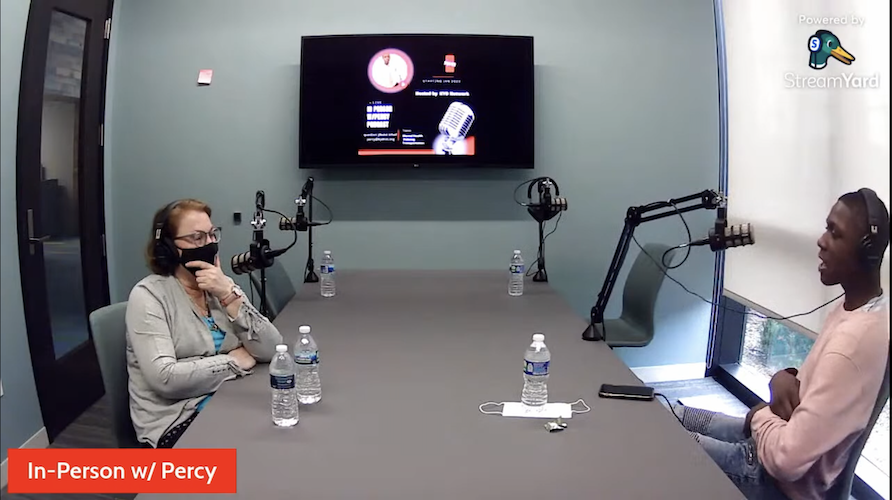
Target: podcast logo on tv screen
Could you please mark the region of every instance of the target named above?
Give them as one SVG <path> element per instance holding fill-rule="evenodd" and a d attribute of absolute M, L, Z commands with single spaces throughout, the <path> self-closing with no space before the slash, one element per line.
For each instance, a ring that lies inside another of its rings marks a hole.
<path fill-rule="evenodd" d="M 456 68 L 457 64 L 455 60 L 455 56 L 453 54 L 445 55 L 444 66 L 446 73 L 454 73 Z"/>
<path fill-rule="evenodd" d="M 815 34 L 811 35 L 808 40 L 808 45 L 810 53 L 809 62 L 809 67 L 816 70 L 820 70 L 824 69 L 831 58 L 836 60 L 846 65 L 850 65 L 855 61 L 855 57 L 842 47 L 839 37 L 828 30 L 818 30 Z"/>

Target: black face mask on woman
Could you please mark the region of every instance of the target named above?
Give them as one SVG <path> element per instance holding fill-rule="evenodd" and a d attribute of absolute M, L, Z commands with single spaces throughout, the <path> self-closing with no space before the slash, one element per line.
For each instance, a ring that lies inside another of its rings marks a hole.
<path fill-rule="evenodd" d="M 181 248 L 180 263 L 185 266 L 187 263 L 195 261 L 202 261 L 215 266 L 215 260 L 218 253 L 218 243 L 212 242 L 200 247 L 194 248 Z M 195 267 L 186 267 L 193 275 L 202 268 Z"/>

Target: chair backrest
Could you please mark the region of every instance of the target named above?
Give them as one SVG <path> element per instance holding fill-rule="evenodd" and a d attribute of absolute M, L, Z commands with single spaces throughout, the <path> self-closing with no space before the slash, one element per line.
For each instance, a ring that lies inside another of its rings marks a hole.
<path fill-rule="evenodd" d="M 122 302 L 100 308 L 90 313 L 89 320 L 106 395 L 110 403 L 115 434 L 119 448 L 139 447 L 131 421 L 126 354 L 126 326 L 125 319 L 127 302 Z"/>
<path fill-rule="evenodd" d="M 847 500 L 850 498 L 852 486 L 854 480 L 856 467 L 866 443 L 877 420 L 890 395 L 890 364 L 888 356 L 883 382 L 880 390 L 872 413 L 865 429 L 853 445 L 849 457 L 843 470 L 830 490 L 825 498 L 829 500 Z"/>
<path fill-rule="evenodd" d="M 265 270 L 266 284 L 266 301 L 268 312 L 267 318 L 272 321 L 281 312 L 291 299 L 295 296 L 296 292 L 295 288 L 284 267 L 279 260 L 275 260 L 272 266 Z M 252 272 L 250 276 L 252 285 L 259 295 L 261 292 L 260 272 Z M 259 303 L 254 305 L 259 308 Z"/>
<path fill-rule="evenodd" d="M 628 276 L 624 287 L 621 318 L 627 322 L 644 330 L 652 337 L 654 332 L 654 310 L 659 290 L 665 278 L 665 267 L 661 264 L 663 256 L 671 247 L 659 244 L 646 244 L 635 260 Z"/>

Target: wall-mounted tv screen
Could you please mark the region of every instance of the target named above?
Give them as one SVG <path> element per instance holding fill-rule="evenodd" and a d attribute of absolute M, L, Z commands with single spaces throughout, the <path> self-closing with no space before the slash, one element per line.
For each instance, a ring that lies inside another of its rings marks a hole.
<path fill-rule="evenodd" d="M 409 167 L 534 168 L 534 97 L 533 38 L 523 36 L 452 35 L 336 35 L 302 37 L 300 72 L 299 168 L 402 166 Z"/>

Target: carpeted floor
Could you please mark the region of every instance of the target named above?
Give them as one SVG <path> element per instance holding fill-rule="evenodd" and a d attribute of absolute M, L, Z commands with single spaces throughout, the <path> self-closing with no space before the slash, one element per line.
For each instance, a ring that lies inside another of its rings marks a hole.
<path fill-rule="evenodd" d="M 116 445 L 113 434 L 109 405 L 107 399 L 103 397 L 87 410 L 63 431 L 50 446 L 50 448 L 114 448 Z M 76 499 L 115 500 L 132 500 L 136 495 L 129 494 L 9 494 L 6 487 L 0 491 L 0 499 L 7 500 L 52 500 L 57 499 L 72 500 Z"/>

